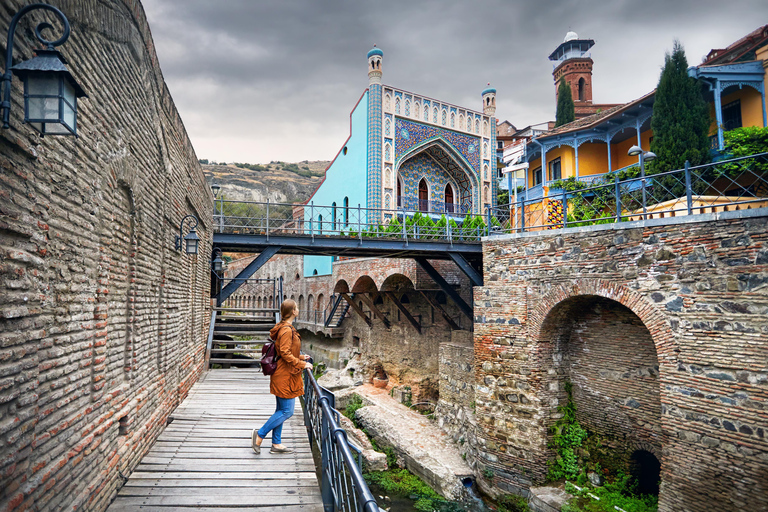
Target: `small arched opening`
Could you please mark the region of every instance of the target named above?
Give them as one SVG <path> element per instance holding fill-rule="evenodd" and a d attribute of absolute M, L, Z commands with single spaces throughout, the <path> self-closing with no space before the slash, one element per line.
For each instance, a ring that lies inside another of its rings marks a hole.
<path fill-rule="evenodd" d="M 449 213 L 453 213 L 454 211 L 455 195 L 453 185 L 450 183 L 446 184 L 444 193 L 445 211 Z"/>
<path fill-rule="evenodd" d="M 585 80 L 584 78 L 580 78 L 578 82 L 578 100 L 580 101 L 584 101 L 585 99 Z"/>
<path fill-rule="evenodd" d="M 644 494 L 658 495 L 660 479 L 661 465 L 657 457 L 652 453 L 646 450 L 637 450 L 630 456 L 630 475 L 634 478 L 637 483 L 637 489 L 639 493 Z"/>

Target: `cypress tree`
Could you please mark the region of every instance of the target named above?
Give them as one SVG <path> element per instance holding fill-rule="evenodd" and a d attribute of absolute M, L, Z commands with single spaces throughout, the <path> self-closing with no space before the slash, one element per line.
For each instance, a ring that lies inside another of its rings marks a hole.
<path fill-rule="evenodd" d="M 657 156 L 656 160 L 649 163 L 650 172 L 663 172 L 683 168 L 686 160 L 695 165 L 706 163 L 710 160 L 708 132 L 711 124 L 708 105 L 702 95 L 701 85 L 687 74 L 688 64 L 683 47 L 679 41 L 675 39 L 672 53 L 665 53 L 665 62 L 656 91 L 651 122 L 653 137 L 650 148 Z"/>
<path fill-rule="evenodd" d="M 558 88 L 558 95 L 556 113 L 556 120 L 555 127 L 557 127 L 571 122 L 575 120 L 575 109 L 570 86 L 566 84 L 565 80 L 561 78 Z"/>

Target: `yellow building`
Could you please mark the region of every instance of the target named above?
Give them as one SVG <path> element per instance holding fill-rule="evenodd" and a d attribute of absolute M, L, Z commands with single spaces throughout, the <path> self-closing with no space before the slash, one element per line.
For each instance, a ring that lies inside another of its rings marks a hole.
<path fill-rule="evenodd" d="M 563 193 L 550 187 L 554 181 L 573 177 L 588 184 L 608 174 L 638 164 L 638 156 L 629 156 L 628 151 L 634 144 L 648 152 L 653 135 L 650 126 L 655 90 L 638 99 L 623 105 L 614 106 L 549 131 L 532 139 L 527 145 L 523 159 L 529 165 L 525 177 L 525 191 L 520 195 L 523 200 L 534 200 Z M 765 25 L 724 49 L 711 51 L 703 64 L 689 68 L 689 75 L 706 84 L 705 99 L 710 102 L 713 121 L 711 132 L 712 149 L 722 151 L 724 144 L 723 135 L 725 131 L 744 126 L 768 126 L 765 94 L 768 71 L 768 25 Z"/>

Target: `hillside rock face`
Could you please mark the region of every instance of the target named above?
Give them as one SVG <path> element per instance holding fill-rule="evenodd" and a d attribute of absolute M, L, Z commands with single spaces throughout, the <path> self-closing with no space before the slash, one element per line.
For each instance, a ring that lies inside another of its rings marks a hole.
<path fill-rule="evenodd" d="M 264 170 L 255 170 L 237 167 L 233 165 L 202 165 L 208 183 L 214 182 L 221 185 L 223 194 L 226 199 L 245 201 L 255 201 L 294 202 L 307 200 L 319 184 L 325 169 L 328 165 L 329 161 L 314 161 L 297 164 L 303 174 L 284 168 L 291 164 L 279 163 L 267 164 L 263 166 Z"/>

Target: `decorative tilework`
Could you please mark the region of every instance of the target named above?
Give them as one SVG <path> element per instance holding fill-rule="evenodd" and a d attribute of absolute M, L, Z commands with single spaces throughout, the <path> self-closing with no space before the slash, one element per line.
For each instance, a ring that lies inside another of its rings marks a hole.
<path fill-rule="evenodd" d="M 428 199 L 433 203 L 443 203 L 445 199 L 445 188 L 448 183 L 452 184 L 454 192 L 459 196 L 455 198 L 456 202 L 466 208 L 471 204 L 471 193 L 470 186 L 466 179 L 461 182 L 454 176 L 450 175 L 428 155 L 420 153 L 404 162 L 398 171 L 399 176 L 402 181 L 403 207 L 409 210 L 418 210 L 418 186 L 421 179 L 425 179 L 429 187 L 430 194 Z"/>
<path fill-rule="evenodd" d="M 370 84 L 368 95 L 368 124 L 367 128 L 368 140 L 367 149 L 368 153 L 367 158 L 367 195 L 366 193 L 367 201 L 366 207 L 371 208 L 380 208 L 381 200 L 382 139 L 382 88 L 380 84 Z"/>
<path fill-rule="evenodd" d="M 395 102 L 395 114 L 400 114 L 401 109 L 401 105 L 400 98 L 398 97 L 396 97 Z"/>
<path fill-rule="evenodd" d="M 397 130 L 395 136 L 395 157 L 398 161 L 409 149 L 429 139 L 440 137 L 449 143 L 457 153 L 463 156 L 472 167 L 475 175 L 479 177 L 480 159 L 477 149 L 479 142 L 478 138 L 456 132 L 414 122 L 398 119 L 396 123 Z M 409 133 L 407 138 L 403 137 L 402 129 Z"/>
<path fill-rule="evenodd" d="M 390 136 L 391 134 L 391 121 L 390 116 L 387 116 L 385 120 L 385 127 L 384 132 L 385 136 Z"/>

